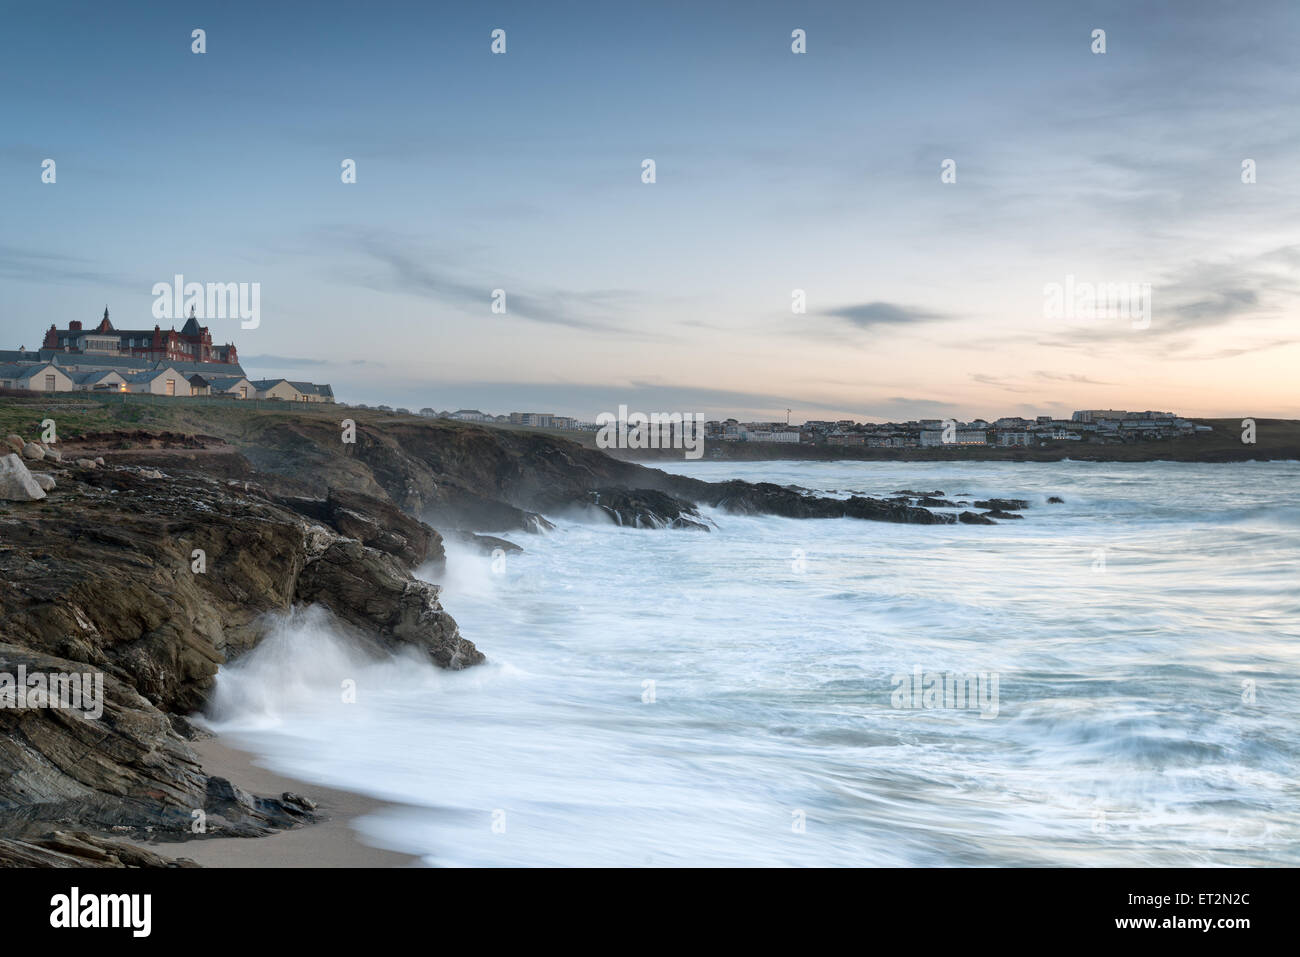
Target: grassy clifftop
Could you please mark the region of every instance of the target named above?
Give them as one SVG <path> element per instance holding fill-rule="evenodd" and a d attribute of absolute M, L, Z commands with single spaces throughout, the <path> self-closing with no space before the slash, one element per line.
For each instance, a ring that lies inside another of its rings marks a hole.
<path fill-rule="evenodd" d="M 353 419 L 360 428 L 399 430 L 426 425 L 447 433 L 480 431 L 485 426 L 374 410 L 338 406 L 141 396 L 94 396 L 60 393 L 49 396 L 0 396 L 0 436 L 12 432 L 29 437 L 38 435 L 43 419 L 54 418 L 61 441 L 88 434 L 115 431 L 165 432 L 213 436 L 241 448 L 253 447 L 288 427 L 308 426 L 312 431 L 338 429 L 343 418 Z M 1197 419 L 1214 430 L 1185 438 L 1104 447 L 1084 442 L 1056 442 L 1042 448 L 980 448 L 874 449 L 854 447 L 773 446 L 761 443 L 707 443 L 705 457 L 739 461 L 773 459 L 913 461 L 1054 461 L 1066 458 L 1096 461 L 1143 461 L 1162 460 L 1216 462 L 1256 460 L 1300 460 L 1300 420 L 1256 418 L 1257 441 L 1253 446 L 1242 443 L 1242 419 Z M 594 450 L 596 434 L 592 432 L 559 432 L 489 425 L 485 428 L 551 439 L 564 439 Z M 681 458 L 680 450 L 615 451 L 615 457 L 643 463 Z"/>

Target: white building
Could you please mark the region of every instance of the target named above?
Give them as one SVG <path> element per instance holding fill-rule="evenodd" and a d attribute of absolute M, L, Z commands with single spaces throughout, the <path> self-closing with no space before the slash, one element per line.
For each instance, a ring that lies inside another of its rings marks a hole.
<path fill-rule="evenodd" d="M 124 377 L 127 390 L 132 393 L 178 396 L 187 396 L 191 393 L 188 379 L 174 368 L 165 367 L 134 374 Z"/>
<path fill-rule="evenodd" d="M 0 366 L 0 388 L 53 392 L 67 392 L 75 390 L 75 382 L 66 372 L 52 363 L 20 364 Z"/>
<path fill-rule="evenodd" d="M 243 377 L 208 378 L 208 383 L 211 395 L 232 395 L 239 399 L 255 398 L 256 390 L 250 381 Z"/>
<path fill-rule="evenodd" d="M 110 391 L 123 392 L 128 391 L 126 379 L 117 371 L 109 369 L 92 372 L 74 373 L 74 377 L 76 391 Z"/>

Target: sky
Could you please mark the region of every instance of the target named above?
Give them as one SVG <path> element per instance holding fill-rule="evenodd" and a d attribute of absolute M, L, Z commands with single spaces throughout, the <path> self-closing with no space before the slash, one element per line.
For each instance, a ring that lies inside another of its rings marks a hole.
<path fill-rule="evenodd" d="M 341 401 L 422 408 L 557 412 L 590 420 L 604 410 L 705 412 L 710 417 L 889 420 L 1064 413 L 1083 408 L 1159 409 L 1197 416 L 1300 417 L 1300 69 L 1300 3 L 1287 2 L 707 2 L 262 4 L 258 3 L 3 4 L 0 17 L 0 348 L 37 347 L 50 324 L 96 323 L 107 305 L 117 328 L 152 328 L 155 282 L 260 283 L 260 324 L 208 319 L 215 342 L 234 342 L 248 374 L 331 383 Z M 1052 308 L 1052 289 L 1129 288 L 1146 317 Z M 192 53 L 192 30 L 205 30 L 206 53 Z M 56 182 L 42 183 L 43 160 L 55 159 Z M 356 183 L 342 183 L 343 160 L 356 162 Z M 806 53 L 792 52 L 793 30 L 805 30 Z M 505 30 L 505 53 L 491 52 L 494 29 Z M 505 290 L 505 314 L 491 310 L 496 289 Z M 643 182 L 643 160 L 654 160 L 655 182 Z"/>

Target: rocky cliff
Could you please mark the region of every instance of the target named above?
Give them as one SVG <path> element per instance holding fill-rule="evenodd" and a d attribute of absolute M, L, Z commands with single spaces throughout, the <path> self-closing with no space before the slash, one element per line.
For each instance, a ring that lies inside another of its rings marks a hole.
<path fill-rule="evenodd" d="M 188 834 L 195 810 L 207 814 L 207 835 L 256 834 L 312 820 L 311 803 L 292 794 L 260 799 L 203 772 L 186 741 L 192 730 L 182 716 L 203 706 L 219 665 L 254 647 L 265 631 L 265 615 L 308 603 L 321 605 L 376 654 L 401 646 L 416 646 L 440 667 L 462 668 L 484 660 L 438 603 L 438 587 L 412 577 L 411 568 L 443 559 L 439 533 L 384 501 L 343 489 L 319 498 L 278 495 L 246 480 L 214 479 L 191 467 L 165 472 L 129 464 L 98 466 L 84 457 L 80 466 L 50 459 L 41 463 L 56 481 L 41 499 L 0 502 L 0 675 L 103 674 L 103 714 L 91 720 L 62 708 L 0 706 L 0 838 L 0 862 L 31 863 L 47 852 L 53 865 L 79 849 L 104 864 L 110 859 L 81 839 L 50 843 L 49 826 L 92 828 L 128 834 L 165 831 Z"/>

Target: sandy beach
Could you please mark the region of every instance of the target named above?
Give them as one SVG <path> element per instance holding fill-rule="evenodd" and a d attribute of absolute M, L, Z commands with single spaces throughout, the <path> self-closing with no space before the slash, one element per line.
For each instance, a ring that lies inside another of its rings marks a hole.
<path fill-rule="evenodd" d="M 421 866 L 419 857 L 373 847 L 362 842 L 350 822 L 387 805 L 364 795 L 332 789 L 283 776 L 253 764 L 253 755 L 233 747 L 219 736 L 191 743 L 208 774 L 227 778 L 240 787 L 261 796 L 274 796 L 290 790 L 318 802 L 322 822 L 260 838 L 216 838 L 183 842 L 154 842 L 140 845 L 165 856 L 190 859 L 206 867 L 278 867 L 377 868 Z"/>

